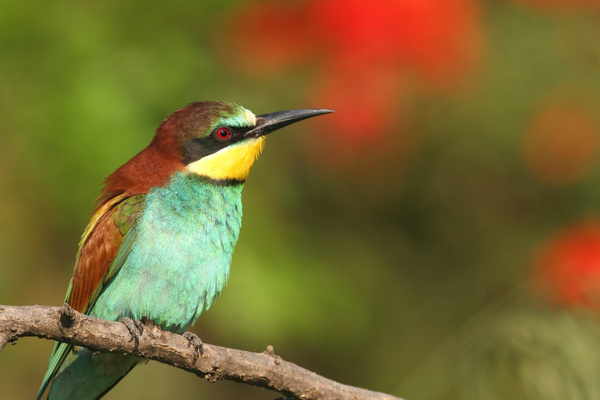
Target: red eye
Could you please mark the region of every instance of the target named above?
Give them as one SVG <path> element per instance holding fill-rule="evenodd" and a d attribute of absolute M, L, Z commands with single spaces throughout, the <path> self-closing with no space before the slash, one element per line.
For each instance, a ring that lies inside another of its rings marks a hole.
<path fill-rule="evenodd" d="M 231 131 L 227 128 L 223 127 L 217 129 L 215 134 L 217 138 L 221 140 L 225 140 L 229 139 L 231 135 Z"/>

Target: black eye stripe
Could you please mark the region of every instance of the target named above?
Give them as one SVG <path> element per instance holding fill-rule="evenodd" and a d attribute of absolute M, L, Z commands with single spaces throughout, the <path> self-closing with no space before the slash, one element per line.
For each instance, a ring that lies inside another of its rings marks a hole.
<path fill-rule="evenodd" d="M 244 139 L 244 134 L 254 128 L 250 127 L 242 127 L 218 126 L 207 136 L 199 138 L 188 139 L 183 145 L 182 152 L 182 162 L 186 165 L 216 152 Z M 230 134 L 227 138 L 219 138 L 219 129 L 227 129 Z"/>

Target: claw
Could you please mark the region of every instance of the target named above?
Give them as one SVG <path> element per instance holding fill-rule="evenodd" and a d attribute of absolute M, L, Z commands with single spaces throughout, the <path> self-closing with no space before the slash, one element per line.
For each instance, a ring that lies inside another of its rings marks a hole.
<path fill-rule="evenodd" d="M 203 345 L 202 340 L 194 333 L 190 332 L 186 332 L 181 335 L 187 339 L 188 339 L 188 346 L 193 346 L 195 350 L 195 352 L 193 360 L 193 364 L 195 364 L 197 360 L 203 353 Z"/>
<path fill-rule="evenodd" d="M 144 326 L 143 322 L 138 320 L 134 320 L 130 318 L 126 317 L 120 320 L 127 328 L 131 335 L 129 342 L 134 341 L 135 343 L 134 351 L 137 351 L 139 346 L 139 337 L 143 334 Z"/>

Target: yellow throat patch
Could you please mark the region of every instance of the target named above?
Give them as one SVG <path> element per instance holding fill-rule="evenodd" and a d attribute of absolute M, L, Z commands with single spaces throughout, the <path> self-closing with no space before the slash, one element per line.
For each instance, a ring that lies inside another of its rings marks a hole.
<path fill-rule="evenodd" d="M 235 145 L 224 148 L 215 153 L 204 157 L 187 165 L 186 170 L 190 172 L 216 180 L 232 180 L 245 181 L 253 164 L 263 150 L 265 141 L 263 136 L 258 138 L 250 139 Z"/>

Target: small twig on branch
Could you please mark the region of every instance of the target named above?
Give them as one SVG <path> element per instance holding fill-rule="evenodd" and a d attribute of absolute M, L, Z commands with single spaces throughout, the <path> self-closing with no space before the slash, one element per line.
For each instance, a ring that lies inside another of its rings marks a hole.
<path fill-rule="evenodd" d="M 33 336 L 60 341 L 87 348 L 93 351 L 121 353 L 134 355 L 154 360 L 183 369 L 214 382 L 221 380 L 230 380 L 262 387 L 304 400 L 401 400 L 391 395 L 345 385 L 330 380 L 284 360 L 275 354 L 270 346 L 262 354 L 204 344 L 202 355 L 194 362 L 195 349 L 189 346 L 189 340 L 184 336 L 165 331 L 155 326 L 148 326 L 141 335 L 137 351 L 128 330 L 123 323 L 97 319 L 77 312 L 66 305 L 62 307 L 34 306 L 8 306 L 0 305 L 0 351 L 9 342 L 15 343 L 19 337 Z"/>

